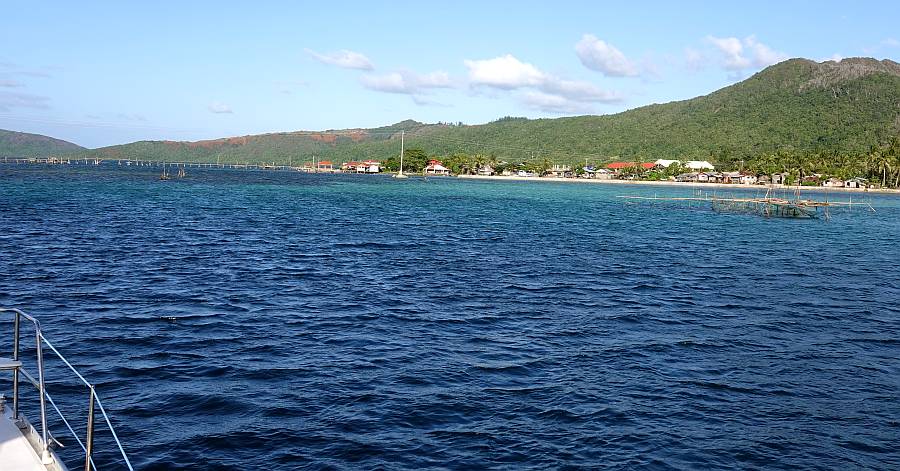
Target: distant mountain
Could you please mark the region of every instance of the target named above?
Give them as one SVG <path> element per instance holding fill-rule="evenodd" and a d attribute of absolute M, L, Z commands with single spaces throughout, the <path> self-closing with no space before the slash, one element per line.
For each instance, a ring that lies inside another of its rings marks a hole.
<path fill-rule="evenodd" d="M 424 130 L 443 127 L 438 125 L 428 125 L 408 120 L 390 126 L 368 129 L 353 129 L 318 131 L 302 131 L 233 137 L 192 142 L 174 141 L 143 141 L 101 148 L 86 152 L 86 155 L 109 159 L 123 159 L 204 162 L 239 163 L 252 162 L 285 164 L 339 157 L 382 158 L 385 151 L 367 149 L 363 145 L 388 141 L 395 137 L 398 141 L 395 153 L 399 154 L 399 138 L 401 131 L 415 134 Z"/>
<path fill-rule="evenodd" d="M 380 128 L 278 133 L 194 142 L 144 141 L 88 151 L 91 156 L 178 161 L 295 163 L 317 159 L 341 160 L 382 159 L 399 154 L 399 132 L 405 131 L 407 148 L 418 147 L 431 155 L 487 154 L 511 161 L 538 159 L 574 162 L 618 159 L 645 160 L 660 158 L 706 158 L 732 160 L 780 150 L 827 152 L 860 152 L 900 134 L 900 64 L 889 60 L 855 58 L 820 63 L 803 59 L 792 59 L 769 67 L 747 79 L 710 94 L 688 100 L 646 106 L 613 115 L 545 119 L 505 118 L 483 125 L 422 124 L 411 120 Z"/>
<path fill-rule="evenodd" d="M 43 157 L 53 155 L 68 154 L 78 151 L 83 151 L 84 148 L 73 143 L 42 135 L 20 132 L 4 130 L 0 129 L 0 157 L 15 157 L 19 158 L 28 157 Z"/>

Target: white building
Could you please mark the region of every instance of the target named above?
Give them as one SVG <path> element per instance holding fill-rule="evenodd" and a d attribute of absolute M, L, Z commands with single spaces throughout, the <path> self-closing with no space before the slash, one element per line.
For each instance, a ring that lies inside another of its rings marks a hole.
<path fill-rule="evenodd" d="M 435 160 L 431 160 L 425 168 L 424 170 L 424 174 L 429 175 L 450 175 L 450 170 L 442 165 L 441 161 Z"/>
<path fill-rule="evenodd" d="M 674 164 L 681 164 L 680 160 L 659 159 L 654 162 L 655 165 L 660 167 L 667 168 Z"/>
<path fill-rule="evenodd" d="M 684 163 L 684 167 L 688 169 L 695 170 L 714 170 L 714 166 L 707 161 L 688 161 Z"/>
<path fill-rule="evenodd" d="M 364 169 L 364 173 L 379 173 L 381 169 L 381 163 L 377 161 L 368 160 L 363 162 L 362 163 L 362 168 Z"/>

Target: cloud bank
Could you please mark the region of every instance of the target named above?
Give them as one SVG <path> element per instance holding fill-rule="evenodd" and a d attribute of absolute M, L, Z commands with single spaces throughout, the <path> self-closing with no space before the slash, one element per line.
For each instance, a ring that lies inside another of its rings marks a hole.
<path fill-rule="evenodd" d="M 229 114 L 233 113 L 232 108 L 228 105 L 218 102 L 212 102 L 208 107 L 209 111 L 215 114 Z"/>
<path fill-rule="evenodd" d="M 463 64 L 467 67 L 470 86 L 474 88 L 490 88 L 507 91 L 524 89 L 523 103 L 532 108 L 551 113 L 588 113 L 592 111 L 592 104 L 603 103 L 618 103 L 623 98 L 617 93 L 601 89 L 590 82 L 567 80 L 545 72 L 530 63 L 523 62 L 510 54 L 494 58 L 481 60 L 466 60 Z"/>
<path fill-rule="evenodd" d="M 585 34 L 575 46 L 576 53 L 581 62 L 585 67 L 611 77 L 635 77 L 640 75 L 638 66 L 630 60 L 617 48 L 591 34 Z"/>
<path fill-rule="evenodd" d="M 758 41 L 752 34 L 742 40 L 735 37 L 727 37 L 721 38 L 713 36 L 707 36 L 707 41 L 713 45 L 721 55 L 723 67 L 727 70 L 738 73 L 748 69 L 765 67 L 782 61 L 788 58 L 787 54 L 772 49 L 768 46 Z"/>
<path fill-rule="evenodd" d="M 304 49 L 308 54 L 316 60 L 322 63 L 348 69 L 365 70 L 373 70 L 375 65 L 364 55 L 360 53 L 348 50 L 343 50 L 327 53 L 319 53 L 310 49 Z"/>

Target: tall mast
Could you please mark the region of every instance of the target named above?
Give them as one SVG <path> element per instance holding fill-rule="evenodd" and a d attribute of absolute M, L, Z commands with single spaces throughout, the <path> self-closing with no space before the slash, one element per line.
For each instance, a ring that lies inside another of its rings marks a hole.
<path fill-rule="evenodd" d="M 402 174 L 403 172 L 403 164 L 404 144 L 404 132 L 405 131 L 401 130 L 401 141 L 400 162 L 400 168 L 399 173 Z"/>

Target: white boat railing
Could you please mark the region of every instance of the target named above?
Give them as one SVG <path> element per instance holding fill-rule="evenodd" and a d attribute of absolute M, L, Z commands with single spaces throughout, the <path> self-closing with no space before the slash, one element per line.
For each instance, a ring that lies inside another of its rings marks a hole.
<path fill-rule="evenodd" d="M 12 362 L 20 362 L 20 352 L 21 322 L 23 318 L 33 324 L 35 335 L 37 374 L 36 378 L 21 366 L 12 369 L 13 379 L 13 399 L 12 412 L 14 420 L 19 420 L 19 405 L 20 393 L 19 389 L 20 375 L 28 380 L 40 393 L 40 422 L 41 450 L 37 450 L 46 463 L 51 458 L 51 441 L 55 441 L 49 431 L 47 421 L 47 402 L 54 409 L 72 436 L 85 453 L 84 471 L 97 470 L 93 459 L 94 443 L 95 404 L 103 418 L 128 470 L 134 470 L 118 436 L 93 384 L 87 381 L 42 333 L 39 321 L 21 310 L 13 308 L 0 308 L 0 314 L 10 314 L 14 317 L 13 352 Z M 45 344 L 74 374 L 88 390 L 89 396 L 86 431 L 83 441 L 57 406 L 46 389 L 45 382 L 43 348 Z"/>

